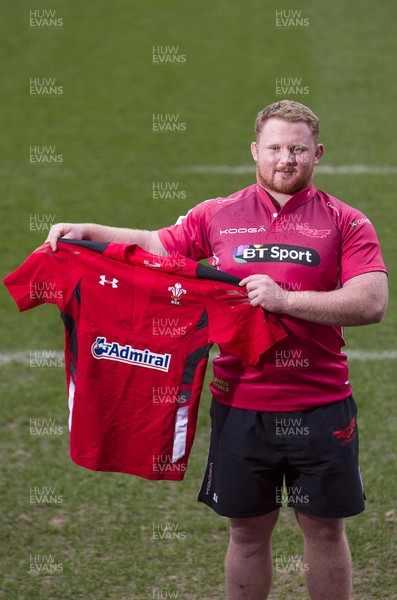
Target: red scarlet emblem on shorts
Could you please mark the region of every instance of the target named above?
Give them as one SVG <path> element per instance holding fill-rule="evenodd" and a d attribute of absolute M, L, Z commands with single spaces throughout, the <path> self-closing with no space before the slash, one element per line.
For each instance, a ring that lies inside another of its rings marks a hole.
<path fill-rule="evenodd" d="M 338 438 L 344 441 L 339 445 L 343 446 L 349 443 L 355 439 L 356 435 L 355 429 L 356 423 L 355 417 L 353 417 L 350 423 L 345 429 L 341 430 L 336 430 L 332 432 L 333 435 Z"/>

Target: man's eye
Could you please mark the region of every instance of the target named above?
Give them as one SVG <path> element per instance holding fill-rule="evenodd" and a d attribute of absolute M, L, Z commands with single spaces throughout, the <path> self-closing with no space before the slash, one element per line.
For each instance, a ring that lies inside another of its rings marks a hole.
<path fill-rule="evenodd" d="M 299 146 L 294 146 L 292 149 L 293 152 L 295 153 L 299 153 L 303 151 L 304 149 L 303 147 Z"/>
<path fill-rule="evenodd" d="M 271 146 L 270 148 L 271 150 L 275 150 L 276 151 L 280 149 L 280 147 L 278 146 Z"/>

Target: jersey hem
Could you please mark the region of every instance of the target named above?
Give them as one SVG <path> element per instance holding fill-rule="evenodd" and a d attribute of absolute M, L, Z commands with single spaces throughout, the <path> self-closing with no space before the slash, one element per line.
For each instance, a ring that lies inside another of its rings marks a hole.
<path fill-rule="evenodd" d="M 79 460 L 70 453 L 70 457 L 77 466 L 85 468 L 89 470 L 103 472 L 115 472 L 128 474 L 151 480 L 168 480 L 179 481 L 183 480 L 186 470 L 176 473 L 160 473 L 157 475 L 152 472 L 146 471 L 142 471 L 136 468 L 107 465 L 92 464 L 87 461 Z"/>
<path fill-rule="evenodd" d="M 349 397 L 352 393 L 352 389 L 350 385 L 347 389 L 346 394 L 335 399 L 325 400 L 320 403 L 307 402 L 295 403 L 291 407 L 291 404 L 281 402 L 276 405 L 272 403 L 264 408 L 259 408 L 258 405 L 254 405 L 250 403 L 234 402 L 227 402 L 213 396 L 216 401 L 224 405 L 229 406 L 232 408 L 236 408 L 260 412 L 294 412 L 296 411 L 313 409 L 322 406 L 342 401 Z"/>

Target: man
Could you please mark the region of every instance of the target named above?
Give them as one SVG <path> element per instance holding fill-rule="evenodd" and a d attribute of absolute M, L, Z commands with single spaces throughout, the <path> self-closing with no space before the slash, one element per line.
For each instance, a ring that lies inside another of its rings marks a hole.
<path fill-rule="evenodd" d="M 374 229 L 365 215 L 312 186 L 314 169 L 325 149 L 318 142 L 318 120 L 311 110 L 299 103 L 283 99 L 263 109 L 256 118 L 256 139 L 250 148 L 256 164 L 257 183 L 227 198 L 217 198 L 197 205 L 175 225 L 158 231 L 141 231 L 88 224 L 55 224 L 47 237 L 55 251 L 57 237 L 136 243 L 151 252 L 164 255 L 176 250 L 196 260 L 208 257 L 214 266 L 242 277 L 252 304 L 278 314 L 289 336 L 263 355 L 256 369 L 223 352 L 214 362 L 211 447 L 205 476 L 198 499 L 230 519 L 230 541 L 226 559 L 227 600 L 263 600 L 269 596 L 272 574 L 271 536 L 285 494 L 304 536 L 304 562 L 307 587 L 312 600 L 349 600 L 351 591 L 351 558 L 344 530 L 344 518 L 364 511 L 364 496 L 358 465 L 358 439 L 355 401 L 351 394 L 341 327 L 381 322 L 387 306 L 387 277 Z"/>

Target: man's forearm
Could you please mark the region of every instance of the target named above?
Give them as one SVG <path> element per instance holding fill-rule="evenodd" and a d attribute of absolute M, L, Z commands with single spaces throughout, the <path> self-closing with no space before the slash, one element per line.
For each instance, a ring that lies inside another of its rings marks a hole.
<path fill-rule="evenodd" d="M 111 242 L 133 244 L 137 244 L 145 250 L 157 255 L 166 256 L 167 252 L 161 242 L 157 231 L 139 230 L 124 228 L 112 227 L 91 223 L 57 223 L 51 227 L 46 241 L 50 242 L 52 248 L 55 252 L 57 248 L 57 241 L 60 237 L 64 237 L 68 239 L 87 240 L 103 242 Z"/>
<path fill-rule="evenodd" d="M 157 231 L 142 230 L 107 226 L 97 224 L 89 223 L 84 225 L 84 229 L 85 233 L 84 238 L 90 240 L 97 241 L 123 243 L 134 244 L 138 245 L 147 251 L 156 254 L 166 255 L 167 253 L 159 238 Z"/>
<path fill-rule="evenodd" d="M 381 308 L 379 302 L 379 310 L 375 309 L 378 304 L 375 302 L 371 307 L 364 297 L 362 302 L 357 302 L 357 297 L 351 289 L 343 288 L 335 291 L 325 292 L 306 291 L 300 292 L 288 292 L 286 298 L 285 309 L 285 313 L 290 316 L 316 323 L 335 326 L 353 326 L 364 325 L 378 322 L 382 320 L 384 312 Z"/>
<path fill-rule="evenodd" d="M 239 284 L 247 287 L 248 295 L 253 306 L 259 306 L 271 312 L 284 314 L 311 322 L 340 327 L 371 324 L 381 321 L 386 310 L 388 297 L 387 278 L 386 274 L 382 272 L 370 272 L 355 277 L 347 281 L 342 288 L 332 291 L 286 291 L 267 275 L 252 275 L 242 280 Z"/>

